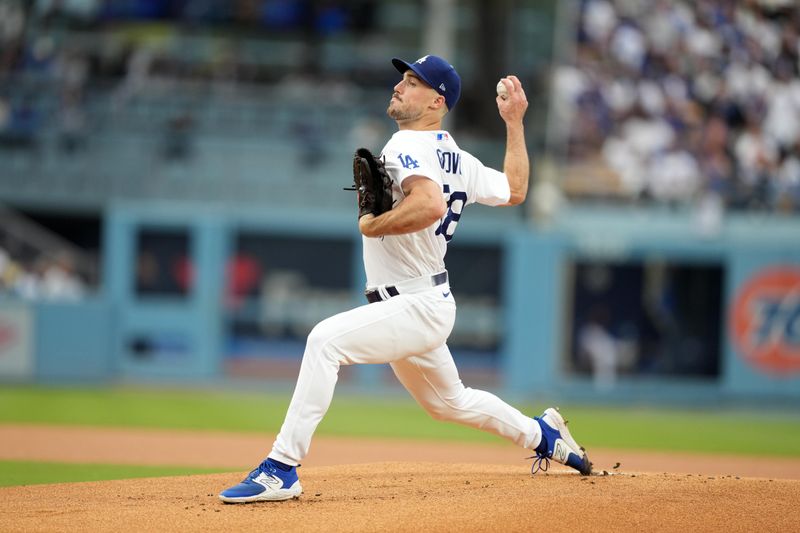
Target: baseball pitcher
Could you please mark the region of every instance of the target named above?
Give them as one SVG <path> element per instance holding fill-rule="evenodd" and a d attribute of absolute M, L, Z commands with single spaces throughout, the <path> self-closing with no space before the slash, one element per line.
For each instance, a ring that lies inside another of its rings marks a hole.
<path fill-rule="evenodd" d="M 446 342 L 456 318 L 456 302 L 449 286 L 444 256 L 466 206 L 476 202 L 491 206 L 518 205 L 526 199 L 530 169 L 522 123 L 528 104 L 521 82 L 511 74 L 498 84 L 497 107 L 506 125 L 507 140 L 503 172 L 485 167 L 477 158 L 459 148 L 452 136 L 441 128 L 443 117 L 457 105 L 462 84 L 456 70 L 439 56 L 427 55 L 411 64 L 396 58 L 391 61 L 402 77 L 393 90 L 387 113 L 399 126 L 377 159 L 367 149 L 359 149 L 354 156 L 354 181 L 367 282 L 365 305 L 321 321 L 309 334 L 296 386 L 284 423 L 267 458 L 240 483 L 220 493 L 221 500 L 228 503 L 287 500 L 303 493 L 296 469 L 308 453 L 313 433 L 328 409 L 333 396 L 340 365 L 388 363 L 403 386 L 432 417 L 470 426 L 496 434 L 535 453 L 533 472 L 547 469 L 551 458 L 588 476 L 592 466 L 584 450 L 575 442 L 558 410 L 550 407 L 539 417 L 528 417 L 493 394 L 463 386 Z"/>

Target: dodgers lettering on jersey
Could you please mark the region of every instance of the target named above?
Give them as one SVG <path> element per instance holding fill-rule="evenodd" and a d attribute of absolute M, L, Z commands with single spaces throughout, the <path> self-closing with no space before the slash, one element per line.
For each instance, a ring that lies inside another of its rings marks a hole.
<path fill-rule="evenodd" d="M 402 182 L 410 176 L 423 176 L 435 182 L 440 186 L 447 208 L 445 215 L 429 227 L 414 233 L 374 238 L 363 237 L 363 253 L 368 287 L 394 283 L 409 279 L 440 272 L 445 269 L 444 259 L 448 242 L 452 239 L 465 206 L 476 202 L 491 206 L 507 203 L 511 195 L 507 178 L 502 172 L 486 167 L 475 157 L 459 148 L 447 131 L 403 131 L 396 132 L 382 150 L 381 154 L 385 161 L 387 171 L 393 182 L 393 197 L 396 206 L 403 199 Z"/>

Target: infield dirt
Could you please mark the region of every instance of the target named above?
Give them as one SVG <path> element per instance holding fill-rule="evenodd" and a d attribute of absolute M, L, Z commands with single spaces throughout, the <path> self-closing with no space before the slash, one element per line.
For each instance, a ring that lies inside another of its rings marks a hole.
<path fill-rule="evenodd" d="M 546 475 L 530 476 L 524 452 L 504 444 L 392 442 L 318 438 L 300 475 L 305 494 L 297 501 L 226 506 L 217 499 L 218 491 L 241 480 L 245 470 L 259 461 L 272 437 L 259 435 L 29 426 L 0 426 L 0 459 L 155 464 L 230 467 L 234 472 L 222 474 L 0 488 L 0 528 L 4 531 L 235 531 L 239 530 L 328 531 L 799 531 L 796 513 L 800 503 L 800 460 L 589 450 L 600 474 L 585 478 L 554 465 Z"/>

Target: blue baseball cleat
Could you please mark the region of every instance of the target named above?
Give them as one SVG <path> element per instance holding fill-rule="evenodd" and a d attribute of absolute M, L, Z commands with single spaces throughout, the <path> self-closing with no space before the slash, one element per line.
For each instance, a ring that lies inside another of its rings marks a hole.
<path fill-rule="evenodd" d="M 299 497 L 302 491 L 295 467 L 285 471 L 274 464 L 270 459 L 266 459 L 260 465 L 250 472 L 242 482 L 220 493 L 219 498 L 226 503 L 245 503 L 259 501 L 281 501 Z"/>
<path fill-rule="evenodd" d="M 579 446 L 571 435 L 567 427 L 567 423 L 556 408 L 547 408 L 541 417 L 534 417 L 541 427 L 542 433 L 542 439 L 540 445 L 535 449 L 536 455 L 531 471 L 533 475 L 540 470 L 545 471 L 549 468 L 549 463 L 551 459 L 575 469 L 583 475 L 590 475 L 592 471 L 592 465 L 584 448 Z"/>

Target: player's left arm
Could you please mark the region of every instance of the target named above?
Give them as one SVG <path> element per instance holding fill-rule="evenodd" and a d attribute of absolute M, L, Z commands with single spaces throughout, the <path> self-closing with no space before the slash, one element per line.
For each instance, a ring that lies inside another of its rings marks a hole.
<path fill-rule="evenodd" d="M 405 178 L 402 183 L 405 198 L 389 211 L 383 213 L 377 217 L 371 214 L 366 214 L 359 219 L 359 230 L 365 237 L 374 237 L 412 233 L 426 228 L 443 217 L 447 207 L 441 191 L 441 185 L 427 177 L 414 175 Z"/>
<path fill-rule="evenodd" d="M 530 167 L 525 138 L 523 120 L 528 106 L 528 102 L 520 81 L 516 76 L 511 75 L 501 80 L 507 88 L 508 98 L 504 99 L 497 95 L 496 99 L 499 113 L 506 125 L 507 138 L 504 165 L 504 172 L 509 182 L 510 196 L 508 203 L 503 205 L 511 206 L 521 204 L 526 198 L 528 192 Z"/>

